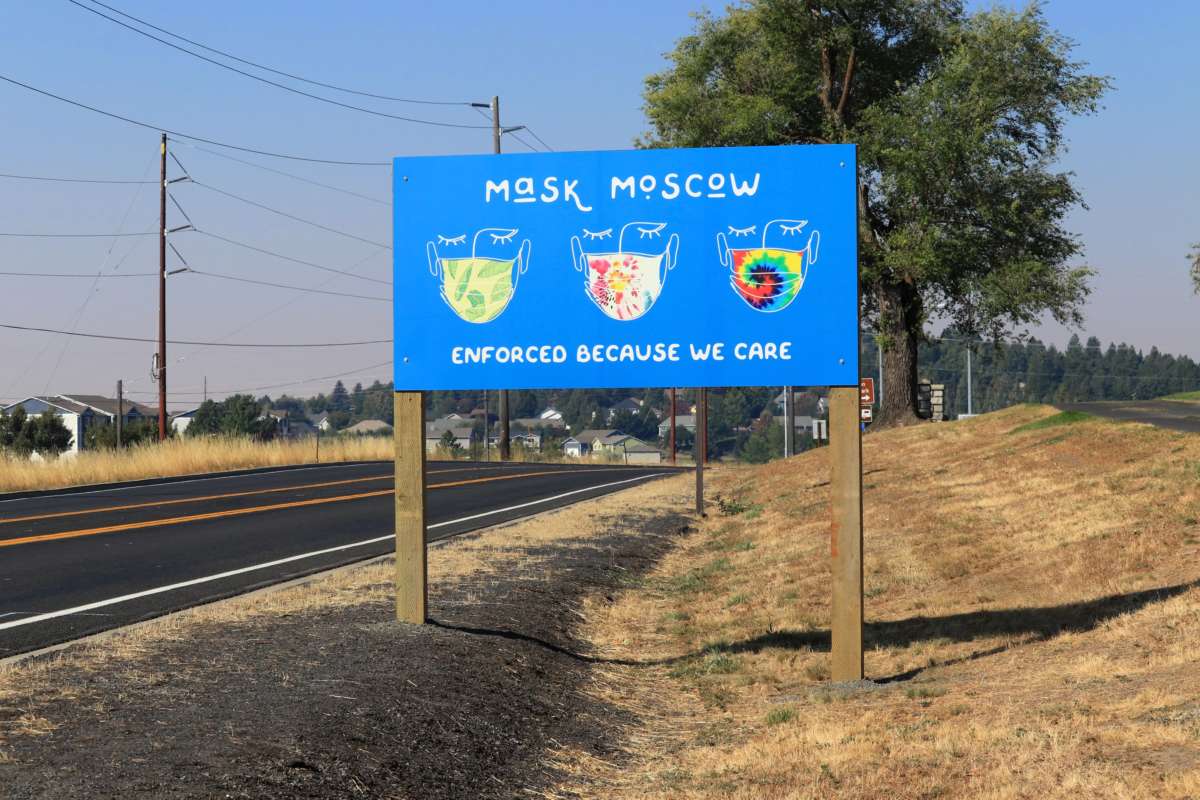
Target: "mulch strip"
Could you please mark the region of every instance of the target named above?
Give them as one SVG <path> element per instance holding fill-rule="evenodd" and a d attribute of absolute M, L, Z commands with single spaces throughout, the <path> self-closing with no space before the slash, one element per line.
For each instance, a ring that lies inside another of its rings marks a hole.
<path fill-rule="evenodd" d="M 299 616 L 265 617 L 247 622 L 197 624 L 183 641 L 161 641 L 117 671 L 95 672 L 64 664 L 54 681 L 77 690 L 76 698 L 0 708 L 0 730 L 11 730 L 20 715 L 33 712 L 58 726 L 49 734 L 9 736 L 4 748 L 11 761 L 0 764 L 0 796 L 24 798 L 510 798 L 539 792 L 562 778 L 546 761 L 548 751 L 566 746 L 619 762 L 621 713 L 582 692 L 598 664 L 577 636 L 582 598 L 597 593 L 610 595 L 648 569 L 687 528 L 687 516 L 627 513 L 608 519 L 604 537 L 570 540 L 528 551 L 525 568 L 431 586 L 431 626 L 406 626 L 394 622 L 391 603 L 368 603 Z"/>

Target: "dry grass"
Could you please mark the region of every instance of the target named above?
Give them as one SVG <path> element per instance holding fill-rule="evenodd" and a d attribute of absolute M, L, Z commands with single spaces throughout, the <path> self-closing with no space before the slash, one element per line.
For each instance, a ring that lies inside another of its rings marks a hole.
<path fill-rule="evenodd" d="M 1022 407 L 954 424 L 928 425 L 865 437 L 867 673 L 877 684 L 851 688 L 828 684 L 829 523 L 826 451 L 760 467 L 724 469 L 712 482 L 724 501 L 683 545 L 664 560 L 643 587 L 588 607 L 589 637 L 603 655 L 643 661 L 646 667 L 610 666 L 593 691 L 642 717 L 628 735 L 635 763 L 617 768 L 571 753 L 557 754 L 578 781 L 566 790 L 613 798 L 1200 798 L 1200 436 L 1089 419 L 1013 432 L 1054 414 L 1045 407 Z"/>
<path fill-rule="evenodd" d="M 71 486 L 259 467 L 314 463 L 317 459 L 315 440 L 255 442 L 248 439 L 208 438 L 183 438 L 128 448 L 122 451 L 83 451 L 75 457 L 43 462 L 12 458 L 0 453 L 0 492 L 59 488 Z M 322 463 L 367 460 L 390 460 L 393 456 L 393 440 L 388 437 L 321 437 L 319 458 Z"/>

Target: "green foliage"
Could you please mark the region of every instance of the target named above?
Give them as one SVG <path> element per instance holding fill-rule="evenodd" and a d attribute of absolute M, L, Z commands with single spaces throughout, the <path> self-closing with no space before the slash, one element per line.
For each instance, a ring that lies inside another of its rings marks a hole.
<path fill-rule="evenodd" d="M 1141 400 L 1167 396 L 1187 398 L 1187 390 L 1200 389 L 1200 365 L 1186 356 L 1163 354 L 1155 347 L 1144 353 L 1124 344 L 1103 345 L 1095 336 L 1083 341 L 1074 336 L 1064 351 L 1033 338 L 1025 343 L 994 344 L 950 328 L 922 348 L 918 374 L 945 385 L 948 411 L 953 415 L 966 412 L 966 347 L 971 347 L 973 408 L 978 414 L 1021 403 L 1057 403 L 1099 400 Z M 863 375 L 878 374 L 877 350 L 866 336 L 860 357 Z"/>
<path fill-rule="evenodd" d="M 886 397 L 890 410 L 913 407 L 917 345 L 927 312 L 935 306 L 965 330 L 998 334 L 1034 322 L 1047 312 L 1060 322 L 1076 322 L 1087 291 L 1088 269 L 1069 266 L 1079 252 L 1078 240 L 1062 228 L 1066 215 L 1082 201 L 1068 174 L 1053 168 L 1063 146 L 1063 128 L 1070 116 L 1093 113 L 1109 83 L 1071 59 L 1071 43 L 1049 27 L 1037 3 L 1018 13 L 999 8 L 966 15 L 957 0 L 748 0 L 720 17 L 699 13 L 693 33 L 677 41 L 667 70 L 646 78 L 645 109 L 652 129 L 640 144 L 657 147 L 856 142 L 862 189 L 859 198 L 859 247 L 865 319 L 882 334 L 890 372 L 907 378 Z"/>
<path fill-rule="evenodd" d="M 229 436 L 246 436 L 262 441 L 273 439 L 277 431 L 277 424 L 274 418 L 264 415 L 263 409 L 251 395 L 233 395 L 222 401 L 208 400 L 201 404 L 187 429 L 187 436 L 209 436 L 219 434 Z"/>
<path fill-rule="evenodd" d="M 330 396 L 329 405 L 329 411 L 350 413 L 352 410 L 352 401 L 345 387 L 342 382 L 338 379 Z"/>
<path fill-rule="evenodd" d="M 786 723 L 794 719 L 796 715 L 794 708 L 783 706 L 772 709 L 767 715 L 766 720 L 766 724 L 770 726 Z"/>
<path fill-rule="evenodd" d="M 770 460 L 783 457 L 786 420 L 781 424 L 768 416 L 758 421 L 757 429 L 746 440 L 739 453 L 740 458 L 749 463 L 765 463 Z"/>
<path fill-rule="evenodd" d="M 443 433 L 438 446 L 441 451 L 445 454 L 456 458 L 462 454 L 462 448 L 457 442 L 455 435 L 452 431 L 448 430 Z"/>
<path fill-rule="evenodd" d="M 71 447 L 73 434 L 52 410 L 47 410 L 40 415 L 31 417 L 19 406 L 12 414 L 0 415 L 0 448 L 21 456 L 28 456 L 35 452 L 44 457 L 54 458 Z"/>
<path fill-rule="evenodd" d="M 1189 258 L 1191 269 L 1191 276 L 1196 293 L 1200 294 L 1200 243 L 1193 245 Z"/>
<path fill-rule="evenodd" d="M 135 421 L 127 421 L 122 428 L 122 442 L 126 447 L 157 440 L 158 428 L 156 419 L 143 418 Z M 117 428 L 115 422 L 108 424 L 94 424 L 87 427 L 84 434 L 84 449 L 91 450 L 116 448 Z M 167 431 L 169 436 L 174 435 L 174 429 L 168 426 Z"/>
<path fill-rule="evenodd" d="M 1009 432 L 1013 434 L 1039 430 L 1084 422 L 1095 419 L 1093 415 L 1077 411 L 1065 411 L 1036 421 L 1019 426 Z"/>

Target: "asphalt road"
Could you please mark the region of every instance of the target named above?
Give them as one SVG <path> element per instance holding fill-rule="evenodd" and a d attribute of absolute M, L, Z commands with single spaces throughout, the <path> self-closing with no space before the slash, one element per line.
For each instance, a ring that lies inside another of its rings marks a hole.
<path fill-rule="evenodd" d="M 392 463 L 328 465 L 131 486 L 102 487 L 84 492 L 0 499 L 0 657 L 21 653 L 394 550 Z M 654 468 L 454 462 L 431 462 L 427 468 L 428 539 L 434 540 L 623 489 L 665 472 Z"/>
<path fill-rule="evenodd" d="M 1056 407 L 1064 411 L 1079 411 L 1116 420 L 1142 422 L 1165 428 L 1187 432 L 1200 433 L 1200 403 L 1184 401 L 1160 400 L 1126 402 L 1090 402 L 1063 404 Z"/>

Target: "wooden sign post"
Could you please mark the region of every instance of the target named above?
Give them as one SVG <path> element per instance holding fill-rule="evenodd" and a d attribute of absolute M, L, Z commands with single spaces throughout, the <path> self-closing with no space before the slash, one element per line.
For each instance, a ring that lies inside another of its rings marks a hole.
<path fill-rule="evenodd" d="M 862 461 L 859 394 L 857 387 L 830 388 L 829 438 L 830 445 L 832 512 L 831 541 L 832 573 L 831 678 L 835 681 L 860 681 L 864 675 L 863 646 L 863 532 Z"/>
<path fill-rule="evenodd" d="M 426 504 L 425 499 L 424 405 L 423 392 L 394 393 L 395 499 L 396 559 L 396 613 L 398 621 L 419 624 L 427 622 Z"/>

